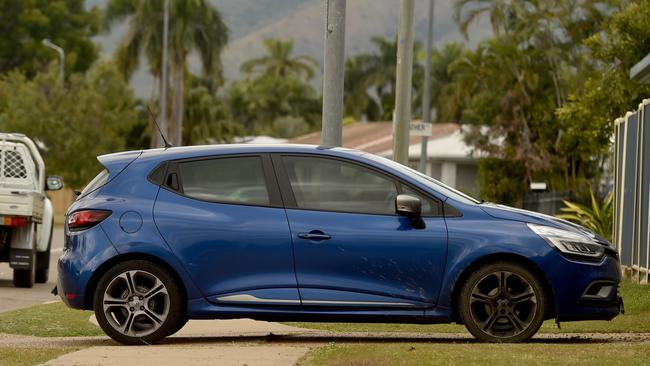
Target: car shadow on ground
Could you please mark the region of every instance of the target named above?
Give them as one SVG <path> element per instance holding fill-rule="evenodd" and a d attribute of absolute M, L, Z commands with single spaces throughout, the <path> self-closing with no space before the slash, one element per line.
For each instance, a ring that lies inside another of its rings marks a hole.
<path fill-rule="evenodd" d="M 425 335 L 421 336 L 410 336 L 394 335 L 382 336 L 346 335 L 280 335 L 270 334 L 263 336 L 259 335 L 189 337 L 184 337 L 180 336 L 167 338 L 156 343 L 162 345 L 206 344 L 225 343 L 257 343 L 261 342 L 270 343 L 316 343 L 320 344 L 333 342 L 340 343 L 419 343 L 424 344 L 429 343 L 456 344 L 479 343 L 476 339 L 469 337 L 455 335 L 448 337 L 435 336 L 429 337 Z M 532 339 L 527 343 L 544 344 L 580 344 L 621 342 L 621 340 L 583 337 L 559 337 L 557 338 L 536 338 Z"/>

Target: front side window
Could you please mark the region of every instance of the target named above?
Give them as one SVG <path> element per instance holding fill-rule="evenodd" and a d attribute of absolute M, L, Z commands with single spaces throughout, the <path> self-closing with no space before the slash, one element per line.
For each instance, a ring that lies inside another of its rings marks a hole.
<path fill-rule="evenodd" d="M 479 201 L 455 189 L 450 187 L 439 181 L 420 172 L 386 158 L 372 154 L 367 153 L 362 156 L 364 157 L 394 169 L 403 174 L 407 175 L 441 194 L 446 197 L 448 197 L 465 204 L 479 204 Z"/>
<path fill-rule="evenodd" d="M 321 158 L 284 156 L 282 160 L 290 182 L 298 207 L 306 209 L 349 212 L 377 214 L 395 214 L 395 200 L 397 193 L 395 182 L 388 178 L 367 168 L 333 159 Z"/>
<path fill-rule="evenodd" d="M 221 158 L 182 162 L 177 165 L 181 178 L 183 193 L 187 196 L 203 200 L 216 202 L 250 204 L 255 205 L 269 205 L 269 198 L 261 158 L 257 156 L 247 157 Z"/>
<path fill-rule="evenodd" d="M 440 207 L 440 202 L 426 197 L 414 190 L 407 186 L 402 183 L 402 193 L 413 196 L 421 200 L 421 214 L 424 216 L 442 216 L 442 211 Z"/>

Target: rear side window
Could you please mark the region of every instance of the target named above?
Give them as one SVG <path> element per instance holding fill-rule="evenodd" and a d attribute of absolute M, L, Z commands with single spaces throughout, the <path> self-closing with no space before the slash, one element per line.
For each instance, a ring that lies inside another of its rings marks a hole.
<path fill-rule="evenodd" d="M 79 196 L 84 196 L 89 193 L 97 189 L 106 184 L 107 181 L 109 176 L 109 172 L 105 169 L 104 169 L 94 178 L 88 183 Z"/>
<path fill-rule="evenodd" d="M 221 158 L 182 162 L 178 164 L 178 170 L 180 174 L 183 194 L 190 197 L 208 201 L 230 203 L 237 203 L 257 205 L 269 205 L 269 198 L 261 158 L 257 156 L 247 157 Z"/>

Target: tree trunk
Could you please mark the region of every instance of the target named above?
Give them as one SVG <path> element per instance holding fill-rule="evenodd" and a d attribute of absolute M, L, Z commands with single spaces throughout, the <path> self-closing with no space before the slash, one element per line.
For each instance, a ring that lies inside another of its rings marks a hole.
<path fill-rule="evenodd" d="M 184 86 L 184 65 L 178 65 L 173 67 L 173 81 L 174 85 L 173 92 L 173 113 L 172 144 L 175 146 L 179 146 L 183 145 L 182 137 L 183 127 L 183 120 L 184 108 L 183 104 Z"/>
<path fill-rule="evenodd" d="M 151 132 L 151 142 L 149 147 L 153 149 L 157 148 L 158 144 L 159 134 L 158 129 L 153 122 L 153 118 L 148 114 L 147 115 L 149 122 L 149 129 Z M 154 103 L 156 99 L 156 87 L 158 90 L 158 98 L 162 97 L 162 83 L 160 82 L 161 76 L 154 74 L 154 85 L 151 89 L 151 97 L 148 99 L 151 101 L 150 104 Z M 156 119 L 160 114 L 160 110 L 156 115 Z"/>
<path fill-rule="evenodd" d="M 155 125 L 152 117 L 148 116 L 149 123 L 151 134 L 150 148 L 154 148 L 158 147 L 158 142 L 160 137 L 159 135 L 160 133 L 157 126 Z M 157 81 L 158 93 L 158 98 L 162 98 L 162 84 L 160 76 L 156 76 L 155 80 Z M 155 101 L 154 96 L 153 87 L 150 101 Z M 158 111 L 156 117 L 160 115 L 161 111 Z"/>

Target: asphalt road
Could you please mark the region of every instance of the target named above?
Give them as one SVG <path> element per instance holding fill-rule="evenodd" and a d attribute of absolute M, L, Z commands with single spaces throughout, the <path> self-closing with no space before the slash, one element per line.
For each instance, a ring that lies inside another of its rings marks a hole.
<path fill-rule="evenodd" d="M 35 284 L 33 288 L 29 289 L 21 288 L 15 288 L 13 285 L 13 270 L 9 267 L 8 263 L 0 263 L 0 312 L 4 312 L 45 302 L 58 300 L 58 298 L 50 293 L 55 285 L 57 274 L 56 264 L 58 259 L 62 252 L 64 238 L 63 227 L 55 227 L 53 232 L 52 251 L 51 249 L 49 280 L 47 284 Z"/>

